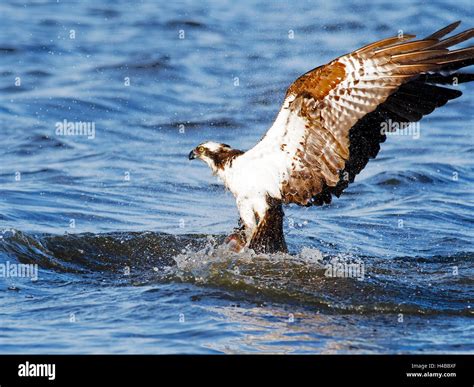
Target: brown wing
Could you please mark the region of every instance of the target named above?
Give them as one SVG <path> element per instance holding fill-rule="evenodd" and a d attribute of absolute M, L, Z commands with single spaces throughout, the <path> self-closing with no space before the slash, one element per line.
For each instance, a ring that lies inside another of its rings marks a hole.
<path fill-rule="evenodd" d="M 462 96 L 462 91 L 437 86 L 437 83 L 453 83 L 455 78 L 460 83 L 474 80 L 474 76 L 470 74 L 453 74 L 449 76 L 425 76 L 409 82 L 403 85 L 383 103 L 376 108 L 373 112 L 369 113 L 356 123 L 349 131 L 350 154 L 345 163 L 344 168 L 339 174 L 339 182 L 334 186 L 324 185 L 322 191 L 312 197 L 308 205 L 319 205 L 331 203 L 332 195 L 339 197 L 347 186 L 354 181 L 355 176 L 364 168 L 370 159 L 376 157 L 380 149 L 380 144 L 386 140 L 386 136 L 381 130 L 383 122 L 394 122 L 403 123 L 416 122 L 450 100 Z"/>
<path fill-rule="evenodd" d="M 439 40 L 457 27 L 460 22 L 456 22 L 422 40 L 403 42 L 414 37 L 410 35 L 385 39 L 371 44 L 306 73 L 295 81 L 288 90 L 282 110 L 275 122 L 261 142 L 270 146 L 277 136 L 281 139 L 279 149 L 286 162 L 285 170 L 281 174 L 280 190 L 283 202 L 304 205 L 318 205 L 330 202 L 333 194 L 338 196 L 364 167 L 369 159 L 377 155 L 380 143 L 386 139 L 381 130 L 381 123 L 390 120 L 398 122 L 414 122 L 462 93 L 458 91 L 440 87 L 435 84 L 446 82 L 447 77 L 432 74 L 446 69 L 453 70 L 472 64 L 474 59 L 474 47 L 450 51 L 448 47 L 471 38 L 474 34 L 474 28 L 444 40 Z M 467 76 L 466 80 L 473 80 Z"/>

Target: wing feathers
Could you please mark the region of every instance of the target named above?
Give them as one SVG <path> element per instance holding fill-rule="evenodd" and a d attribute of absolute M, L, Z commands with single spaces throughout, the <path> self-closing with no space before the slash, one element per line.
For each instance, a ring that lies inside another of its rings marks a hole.
<path fill-rule="evenodd" d="M 414 122 L 418 121 L 422 118 L 423 114 L 419 112 L 415 111 L 415 109 L 410 109 L 406 104 L 402 102 L 398 99 L 392 99 L 384 104 L 385 108 L 403 118 L 402 122 Z"/>
<path fill-rule="evenodd" d="M 469 39 L 473 37 L 474 35 L 474 29 L 470 29 L 456 35 L 441 41 L 433 45 L 432 48 L 447 48 L 453 46 Z"/>
<path fill-rule="evenodd" d="M 427 63 L 423 64 L 406 64 L 398 66 L 397 66 L 396 70 L 395 70 L 397 74 L 412 75 L 417 75 L 424 72 L 432 71 L 439 68 L 440 66 L 435 63 Z"/>
<path fill-rule="evenodd" d="M 436 108 L 461 95 L 461 91 L 437 86 L 436 83 L 448 83 L 449 77 L 438 72 L 456 69 L 474 63 L 474 46 L 450 51 L 449 47 L 467 40 L 474 36 L 474 28 L 441 40 L 461 23 L 455 22 L 423 39 L 409 42 L 415 35 L 388 38 L 370 44 L 325 65 L 314 69 L 298 78 L 288 89 L 281 113 L 287 120 L 278 119 L 256 148 L 270 151 L 285 144 L 285 150 L 274 157 L 279 157 L 279 175 L 286 177 L 278 182 L 282 202 L 304 205 L 317 205 L 331 202 L 331 195 L 338 196 L 365 166 L 370 158 L 375 157 L 386 137 L 380 128 L 387 122 L 416 122 Z M 474 80 L 473 76 L 457 74 L 463 82 Z"/>
<path fill-rule="evenodd" d="M 434 46 L 438 41 L 434 39 L 428 40 L 422 40 L 399 44 L 379 49 L 374 52 L 375 56 L 380 56 L 384 55 L 384 56 L 393 54 L 402 53 L 406 53 L 416 51 Z"/>
<path fill-rule="evenodd" d="M 412 52 L 393 55 L 391 58 L 393 62 L 398 63 L 417 62 L 438 57 L 450 52 L 446 49 L 433 50 L 429 50 L 421 51 L 416 51 Z"/>
<path fill-rule="evenodd" d="M 457 21 L 445 27 L 430 35 L 425 38 L 427 39 L 440 39 L 454 30 L 461 24 L 461 21 Z"/>
<path fill-rule="evenodd" d="M 359 54 L 361 53 L 373 51 L 375 49 L 388 46 L 408 40 L 412 39 L 416 37 L 416 35 L 411 35 L 408 34 L 404 35 L 388 38 L 369 44 L 353 52 Z"/>
<path fill-rule="evenodd" d="M 449 64 L 468 59 L 472 59 L 474 56 L 474 47 L 468 47 L 468 48 L 451 51 L 444 55 L 433 59 L 432 61 L 437 64 L 440 65 Z"/>

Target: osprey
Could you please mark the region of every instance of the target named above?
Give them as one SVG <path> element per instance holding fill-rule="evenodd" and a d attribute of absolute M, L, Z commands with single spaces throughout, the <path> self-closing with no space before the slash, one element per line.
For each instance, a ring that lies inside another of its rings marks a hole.
<path fill-rule="evenodd" d="M 234 195 L 240 216 L 240 226 L 226 240 L 237 251 L 246 246 L 257 252 L 267 253 L 287 250 L 283 232 L 283 205 L 292 203 L 302 206 L 330 204 L 333 195 L 339 197 L 343 191 L 368 162 L 370 158 L 375 158 L 386 137 L 385 133 L 394 126 L 386 123 L 409 123 L 418 121 L 424 116 L 462 94 L 459 90 L 438 86 L 444 84 L 455 84 L 474 80 L 474 75 L 454 72 L 474 63 L 474 46 L 453 50 L 448 48 L 474 36 L 474 28 L 450 37 L 444 38 L 459 25 L 459 20 L 423 39 L 414 40 L 414 34 L 392 37 L 372 43 L 303 74 L 287 90 L 283 104 L 273 124 L 261 140 L 252 148 L 246 152 L 232 148 L 228 145 L 212 142 L 202 143 L 189 153 L 189 159 L 203 160 Z"/>

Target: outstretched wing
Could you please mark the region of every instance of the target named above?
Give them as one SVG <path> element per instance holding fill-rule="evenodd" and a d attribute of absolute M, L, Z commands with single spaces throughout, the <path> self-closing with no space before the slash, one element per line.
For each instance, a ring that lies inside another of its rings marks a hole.
<path fill-rule="evenodd" d="M 270 191 L 279 192 L 282 202 L 303 205 L 319 205 L 330 202 L 333 194 L 338 196 L 365 166 L 370 158 L 375 158 L 380 148 L 379 143 L 386 140 L 380 125 L 389 120 L 396 122 L 412 122 L 417 121 L 448 101 L 461 95 L 460 91 L 437 86 L 452 79 L 437 73 L 446 70 L 452 71 L 474 63 L 474 47 L 449 51 L 448 47 L 474 37 L 474 28 L 446 39 L 440 40 L 456 28 L 460 22 L 456 22 L 424 39 L 412 41 L 413 35 L 389 38 L 370 44 L 301 76 L 288 88 L 284 103 L 274 123 L 260 142 L 248 152 L 258 155 L 272 154 L 272 164 L 276 170 L 278 188 Z M 473 80 L 471 75 L 459 75 L 461 81 Z"/>

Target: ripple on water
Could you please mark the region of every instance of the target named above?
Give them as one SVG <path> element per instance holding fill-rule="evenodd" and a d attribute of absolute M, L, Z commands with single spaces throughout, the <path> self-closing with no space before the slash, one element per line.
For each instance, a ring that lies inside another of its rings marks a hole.
<path fill-rule="evenodd" d="M 331 313 L 349 313 L 367 314 L 376 313 L 443 314 L 470 315 L 468 304 L 470 294 L 463 287 L 467 278 L 473 273 L 472 254 L 465 253 L 450 257 L 435 257 L 431 260 L 403 257 L 389 261 L 373 257 L 342 254 L 328 255 L 315 248 L 303 248 L 299 254 L 256 254 L 249 250 L 239 253 L 231 252 L 222 242 L 222 236 L 198 235 L 174 235 L 158 233 L 73 234 L 60 236 L 48 235 L 35 236 L 11 230 L 4 231 L 0 246 L 0 252 L 23 263 L 38 263 L 43 269 L 77 274 L 84 273 L 105 275 L 119 286 L 128 281 L 136 285 L 177 282 L 209 287 L 222 291 L 224 295 L 230 291 L 257 302 L 264 300 L 316 308 Z M 443 260 L 456 265 L 462 274 L 454 278 L 442 264 Z M 444 286 L 449 292 L 440 296 L 431 282 L 437 277 L 437 286 Z"/>

